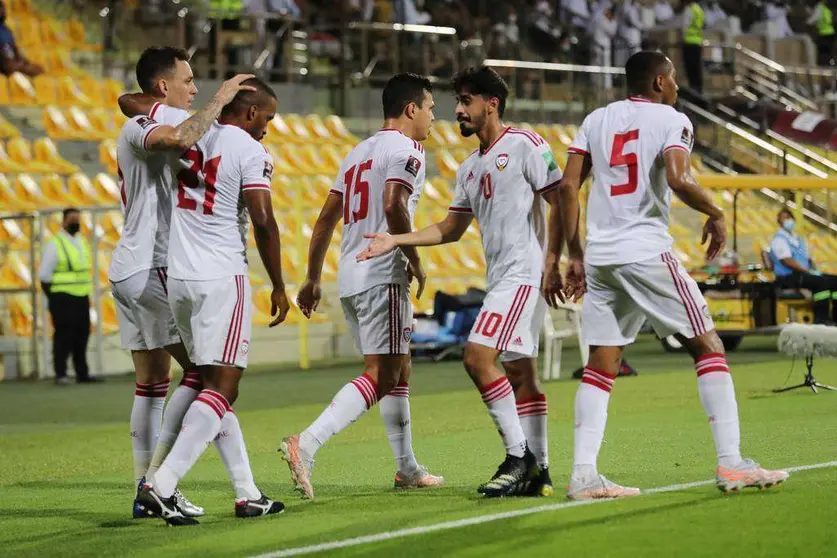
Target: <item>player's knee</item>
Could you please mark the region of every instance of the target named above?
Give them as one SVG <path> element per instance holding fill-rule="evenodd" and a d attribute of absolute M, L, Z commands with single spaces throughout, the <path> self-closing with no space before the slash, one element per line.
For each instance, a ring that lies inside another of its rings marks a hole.
<path fill-rule="evenodd" d="M 470 377 L 475 380 L 480 377 L 481 373 L 486 367 L 486 358 L 478 350 L 474 350 L 471 346 L 466 346 L 466 347 L 463 357 L 463 363 L 466 370 Z"/>
<path fill-rule="evenodd" d="M 687 340 L 684 344 L 692 357 L 695 360 L 704 355 L 712 353 L 721 354 L 725 354 L 725 350 L 722 341 L 714 329 L 703 334 Z"/>

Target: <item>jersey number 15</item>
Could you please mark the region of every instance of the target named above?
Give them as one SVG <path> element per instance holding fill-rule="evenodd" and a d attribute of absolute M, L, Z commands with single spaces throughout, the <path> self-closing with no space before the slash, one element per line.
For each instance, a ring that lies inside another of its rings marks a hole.
<path fill-rule="evenodd" d="M 610 196 L 616 196 L 630 194 L 637 190 L 638 180 L 638 158 L 636 153 L 623 153 L 625 147 L 628 142 L 639 140 L 639 130 L 635 129 L 621 134 L 615 134 L 611 153 L 610 164 L 611 168 L 620 167 L 627 167 L 628 180 L 626 184 L 611 185 L 610 190 Z"/>

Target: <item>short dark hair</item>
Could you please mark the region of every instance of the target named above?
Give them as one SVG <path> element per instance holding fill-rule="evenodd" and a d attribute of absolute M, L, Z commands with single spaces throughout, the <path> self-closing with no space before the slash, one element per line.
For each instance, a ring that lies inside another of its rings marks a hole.
<path fill-rule="evenodd" d="M 385 118 L 398 118 L 410 103 L 414 103 L 421 109 L 424 98 L 425 92 L 432 93 L 432 85 L 428 78 L 412 73 L 400 73 L 389 79 L 382 92 L 382 105 Z"/>
<path fill-rule="evenodd" d="M 781 220 L 782 215 L 786 215 L 792 218 L 793 218 L 793 214 L 791 210 L 787 207 L 782 207 L 777 215 L 777 221 Z"/>
<path fill-rule="evenodd" d="M 486 66 L 482 66 L 478 68 L 472 67 L 464 70 L 453 77 L 452 84 L 455 94 L 459 94 L 464 91 L 474 95 L 478 95 L 486 98 L 495 97 L 499 99 L 498 112 L 500 117 L 503 117 L 509 90 L 507 85 L 503 78 L 494 70 Z"/>
<path fill-rule="evenodd" d="M 671 63 L 667 56 L 659 51 L 643 50 L 632 55 L 627 61 L 625 66 L 627 87 L 630 94 L 637 95 L 641 95 L 649 93 L 653 82 L 658 75 L 667 73 L 669 71 L 668 67 Z"/>
<path fill-rule="evenodd" d="M 79 209 L 75 207 L 68 207 L 63 209 L 62 214 L 62 221 L 67 219 L 66 218 L 71 214 L 76 213 L 80 213 Z"/>
<path fill-rule="evenodd" d="M 156 81 L 163 73 L 172 71 L 175 67 L 177 60 L 187 61 L 191 60 L 188 52 L 180 48 L 165 46 L 167 47 L 149 47 L 142 53 L 136 65 L 136 75 L 139 86 L 144 93 L 152 93 Z"/>
<path fill-rule="evenodd" d="M 225 106 L 222 110 L 221 116 L 227 116 L 237 114 L 253 105 L 262 106 L 268 98 L 278 99 L 278 96 L 269 84 L 260 78 L 254 77 L 243 81 L 242 85 L 252 86 L 256 89 L 255 91 L 243 90 L 238 92 L 230 103 Z"/>

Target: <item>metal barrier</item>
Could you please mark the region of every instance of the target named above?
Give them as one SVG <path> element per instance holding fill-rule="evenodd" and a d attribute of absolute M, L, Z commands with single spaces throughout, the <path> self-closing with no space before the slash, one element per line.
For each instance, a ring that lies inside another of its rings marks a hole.
<path fill-rule="evenodd" d="M 63 212 L 62 208 L 52 208 L 29 213 L 8 214 L 0 216 L 0 221 L 11 220 L 23 220 L 27 222 L 29 231 L 28 264 L 30 276 L 30 285 L 25 288 L 0 288 L 0 294 L 9 295 L 26 293 L 30 295 L 32 314 L 31 346 L 33 369 L 30 373 L 37 378 L 47 377 L 47 365 L 50 361 L 50 332 L 48 326 L 47 305 L 43 296 L 39 294 L 37 255 L 44 245 L 46 223 L 52 216 Z M 120 210 L 116 205 L 102 207 L 78 207 L 90 232 L 88 239 L 91 248 L 92 266 L 91 272 L 93 282 L 92 307 L 96 315 L 95 328 L 93 334 L 95 341 L 94 368 L 97 374 L 104 374 L 104 335 L 102 327 L 102 295 L 109 290 L 109 284 L 102 287 L 99 283 L 99 254 L 102 248 L 103 229 L 100 224 L 100 217 L 105 213 Z"/>

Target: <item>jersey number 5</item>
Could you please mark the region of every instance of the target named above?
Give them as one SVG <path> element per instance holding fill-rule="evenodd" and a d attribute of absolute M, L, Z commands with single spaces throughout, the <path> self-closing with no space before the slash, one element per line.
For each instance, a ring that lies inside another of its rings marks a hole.
<path fill-rule="evenodd" d="M 195 199 L 188 197 L 186 193 L 187 188 L 195 189 L 201 187 L 201 181 L 199 174 L 203 173 L 204 195 L 204 200 L 202 204 L 203 215 L 212 215 L 215 201 L 217 173 L 221 158 L 220 156 L 209 160 L 204 163 L 202 152 L 192 146 L 186 153 L 184 158 L 192 163 L 190 167 L 179 171 L 177 175 L 178 183 L 178 208 L 196 211 L 198 203 Z"/>
<path fill-rule="evenodd" d="M 628 175 L 628 183 L 617 185 L 612 185 L 610 190 L 611 196 L 616 196 L 630 194 L 636 191 L 638 183 L 638 170 L 637 168 L 638 158 L 636 153 L 623 153 L 626 143 L 638 140 L 639 136 L 639 130 L 635 129 L 622 134 L 615 135 L 612 148 L 610 162 L 610 168 L 626 166 Z"/>
<path fill-rule="evenodd" d="M 368 216 L 369 200 L 369 183 L 363 179 L 364 173 L 372 168 L 372 160 L 370 159 L 360 164 L 353 166 L 347 170 L 344 176 L 345 193 L 344 196 L 344 224 L 355 223 L 364 219 Z M 357 210 L 353 210 L 352 205 L 355 194 L 359 196 L 359 202 Z"/>

